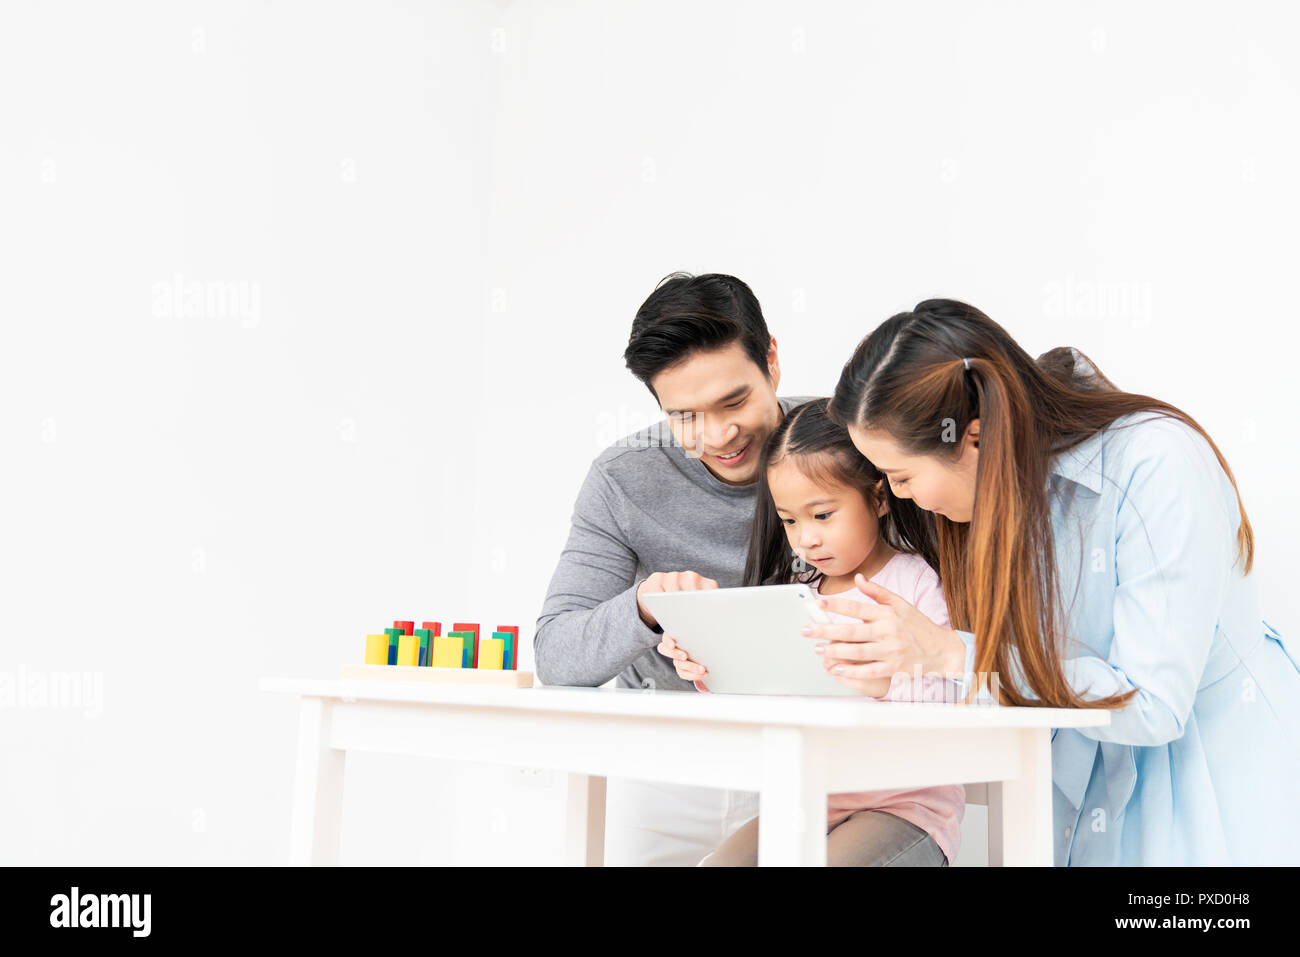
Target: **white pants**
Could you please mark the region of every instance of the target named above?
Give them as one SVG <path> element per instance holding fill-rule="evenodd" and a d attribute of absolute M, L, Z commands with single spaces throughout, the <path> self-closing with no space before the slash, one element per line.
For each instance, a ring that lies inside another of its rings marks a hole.
<path fill-rule="evenodd" d="M 605 862 L 607 866 L 694 866 L 746 821 L 758 814 L 758 795 L 754 792 L 733 791 L 609 777 L 607 781 Z"/>

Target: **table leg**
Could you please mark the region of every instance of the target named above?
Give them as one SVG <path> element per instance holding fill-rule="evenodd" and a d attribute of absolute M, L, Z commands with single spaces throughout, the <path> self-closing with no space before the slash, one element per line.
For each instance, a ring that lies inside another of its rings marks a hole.
<path fill-rule="evenodd" d="M 342 812 L 345 751 L 329 747 L 333 701 L 315 697 L 303 697 L 301 703 L 291 822 L 290 865 L 338 865 Z"/>
<path fill-rule="evenodd" d="M 826 772 L 824 747 L 816 737 L 796 728 L 764 728 L 762 734 L 762 762 L 760 798 L 758 862 L 760 866 L 826 866 L 827 809 Z"/>
<path fill-rule="evenodd" d="M 568 773 L 566 785 L 566 834 L 565 863 L 570 866 L 604 866 L 604 854 L 606 778 L 573 773 Z"/>
<path fill-rule="evenodd" d="M 1017 731 L 1021 756 L 1021 776 L 1002 782 L 1000 788 L 990 783 L 989 816 L 990 836 L 994 835 L 995 821 L 1000 838 L 1002 866 L 1053 866 L 1051 728 L 1030 728 Z M 1000 790 L 999 807 L 995 808 L 994 790 Z M 995 864 L 990 846 L 990 865 Z"/>
<path fill-rule="evenodd" d="M 1004 831 L 1003 798 L 1002 782 L 986 782 L 987 794 L 987 865 L 991 867 L 1004 866 L 1003 853 L 1003 835 Z"/>

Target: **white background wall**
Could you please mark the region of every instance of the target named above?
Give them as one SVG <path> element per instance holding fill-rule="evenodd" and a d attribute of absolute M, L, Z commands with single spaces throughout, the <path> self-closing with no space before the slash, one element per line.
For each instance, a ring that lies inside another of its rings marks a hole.
<path fill-rule="evenodd" d="M 675 269 L 734 272 L 754 286 L 782 351 L 782 394 L 827 394 L 856 342 L 886 316 L 934 295 L 976 303 L 1034 351 L 1079 345 L 1121 386 L 1178 403 L 1211 431 L 1235 470 L 1258 536 L 1257 573 L 1267 616 L 1285 632 L 1300 627 L 1295 588 L 1295 410 L 1286 396 L 1297 377 L 1295 273 L 1300 257 L 1300 80 L 1293 51 L 1300 17 L 1287 3 L 895 3 L 463 2 L 6 4 L 0 13 L 0 481 L 0 670 L 19 691 L 0 712 L 0 860 L 13 864 L 279 863 L 287 857 L 294 703 L 256 691 L 261 675 L 330 675 L 362 655 L 364 635 L 399 617 L 518 624 L 529 639 L 582 476 L 600 447 L 657 416 L 656 404 L 620 363 L 633 312 L 661 276 Z M 360 755 L 349 759 L 344 863 L 547 863 L 558 853 L 561 810 L 550 774 Z M 73 672 L 91 707 L 41 707 L 22 688 Z M 460 826 L 411 826 L 452 815 Z"/>

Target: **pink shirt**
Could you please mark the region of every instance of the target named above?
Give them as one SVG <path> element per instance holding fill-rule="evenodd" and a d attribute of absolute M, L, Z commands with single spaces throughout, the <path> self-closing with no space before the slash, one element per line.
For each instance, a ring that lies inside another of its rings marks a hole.
<path fill-rule="evenodd" d="M 910 822 L 930 834 L 951 864 L 960 845 L 960 826 L 966 804 L 963 785 L 943 785 L 923 788 L 828 794 L 828 829 L 840 823 L 859 810 L 885 811 Z M 871 580 L 904 599 L 938 624 L 949 627 L 947 610 L 938 576 L 920 556 L 899 553 L 894 556 Z M 924 676 L 918 682 L 912 674 L 896 673 L 885 697 L 872 700 L 891 701 L 956 701 L 952 683 L 937 675 Z M 854 587 L 829 597 L 874 603 L 872 599 Z M 859 620 L 830 612 L 834 622 L 853 622 Z M 820 593 L 815 583 L 812 590 Z"/>

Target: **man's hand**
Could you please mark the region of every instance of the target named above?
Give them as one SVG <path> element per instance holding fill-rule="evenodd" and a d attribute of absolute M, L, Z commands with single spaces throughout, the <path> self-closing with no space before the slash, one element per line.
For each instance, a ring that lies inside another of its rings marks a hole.
<path fill-rule="evenodd" d="M 693 571 L 656 572 L 643 581 L 637 591 L 638 612 L 642 620 L 649 628 L 658 627 L 658 622 L 648 611 L 641 602 L 641 595 L 652 592 L 666 592 L 714 589 L 719 587 L 716 581 L 702 576 Z"/>

